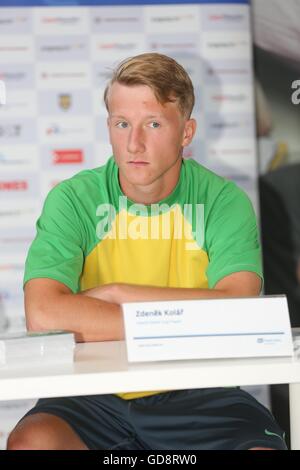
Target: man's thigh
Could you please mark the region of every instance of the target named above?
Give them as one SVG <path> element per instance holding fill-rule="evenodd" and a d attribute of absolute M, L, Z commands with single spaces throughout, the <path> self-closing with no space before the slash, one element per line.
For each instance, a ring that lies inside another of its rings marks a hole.
<path fill-rule="evenodd" d="M 94 396 L 68 397 L 46 399 L 42 399 L 37 402 L 36 406 L 27 413 L 24 417 L 32 417 L 38 414 L 43 413 L 60 418 L 66 422 L 78 436 L 88 449 L 136 449 L 143 448 L 142 444 L 137 438 L 135 431 L 128 421 L 128 411 L 127 413 L 128 402 L 114 395 L 96 395 Z"/>
<path fill-rule="evenodd" d="M 172 391 L 127 401 L 113 395 L 88 396 L 47 399 L 40 400 L 28 414 L 47 413 L 62 418 L 74 431 L 89 449 L 116 449 L 128 450 L 147 449 L 158 450 L 237 449 L 247 449 L 257 447 L 265 447 L 279 449 L 286 449 L 281 430 L 268 410 L 247 393 L 237 388 L 220 388 L 214 389 Z"/>
<path fill-rule="evenodd" d="M 133 400 L 130 406 L 130 416 L 137 433 L 141 438 L 152 449 L 165 449 L 170 450 L 181 449 L 190 450 L 205 449 L 209 450 L 226 449 L 247 449 L 259 447 L 279 449 L 286 449 L 282 431 L 277 424 L 269 411 L 246 392 L 238 388 L 217 388 L 215 389 L 202 389 L 175 391 Z"/>

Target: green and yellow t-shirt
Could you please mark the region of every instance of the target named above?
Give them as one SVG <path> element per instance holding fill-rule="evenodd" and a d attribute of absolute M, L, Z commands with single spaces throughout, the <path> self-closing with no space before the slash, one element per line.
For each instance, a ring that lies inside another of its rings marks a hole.
<path fill-rule="evenodd" d="M 41 215 L 37 222 L 37 234 L 30 248 L 26 262 L 24 283 L 33 278 L 51 278 L 63 283 L 75 293 L 79 291 L 110 283 L 125 283 L 165 287 L 212 288 L 225 276 L 238 271 L 252 271 L 262 277 L 261 256 L 255 215 L 251 203 L 245 193 L 233 183 L 216 175 L 193 160 L 183 160 L 179 181 L 171 194 L 159 203 L 146 206 L 134 203 L 125 197 L 119 185 L 118 168 L 112 156 L 105 165 L 95 169 L 83 171 L 71 178 L 60 183 L 48 195 Z M 123 394 L 124 399 L 150 394 L 149 393 Z"/>

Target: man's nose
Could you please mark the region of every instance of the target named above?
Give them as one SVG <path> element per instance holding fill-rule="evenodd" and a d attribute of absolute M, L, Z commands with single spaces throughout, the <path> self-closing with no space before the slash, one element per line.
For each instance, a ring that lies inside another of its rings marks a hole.
<path fill-rule="evenodd" d="M 129 153 L 137 153 L 142 152 L 145 150 L 145 146 L 144 133 L 142 128 L 138 127 L 139 128 L 134 128 L 132 127 L 129 134 L 128 140 L 127 149 Z"/>

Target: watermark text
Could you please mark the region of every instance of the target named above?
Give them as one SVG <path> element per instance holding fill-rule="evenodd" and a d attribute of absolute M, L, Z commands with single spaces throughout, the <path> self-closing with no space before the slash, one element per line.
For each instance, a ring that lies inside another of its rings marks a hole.
<path fill-rule="evenodd" d="M 299 105 L 300 103 L 300 79 L 296 80 L 295 79 L 292 83 L 291 88 L 295 90 L 292 94 L 291 99 L 293 104 L 295 105 Z"/>
<path fill-rule="evenodd" d="M 186 250 L 197 250 L 201 249 L 204 243 L 204 204 L 198 204 L 174 204 L 170 206 L 164 203 L 147 205 L 139 204 L 132 204 L 128 207 L 128 201 L 126 196 L 119 196 L 119 204 L 117 208 L 111 204 L 100 204 L 96 210 L 96 215 L 99 219 L 96 228 L 96 234 L 99 239 L 105 238 L 123 240 L 129 239 L 134 240 L 182 240 L 185 244 Z"/>

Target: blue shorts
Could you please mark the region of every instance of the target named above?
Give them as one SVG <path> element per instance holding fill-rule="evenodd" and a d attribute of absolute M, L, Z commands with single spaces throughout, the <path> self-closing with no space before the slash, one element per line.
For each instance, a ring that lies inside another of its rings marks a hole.
<path fill-rule="evenodd" d="M 28 412 L 26 416 L 40 412 L 52 414 L 65 420 L 73 429 L 89 449 L 114 450 L 202 450 L 248 449 L 254 447 L 268 447 L 276 449 L 286 449 L 283 433 L 268 410 L 244 390 L 237 388 L 215 388 L 213 389 L 197 389 L 172 391 L 130 400 L 125 400 L 115 395 L 104 395 L 58 398 L 44 399 L 39 400 L 34 408 Z"/>

